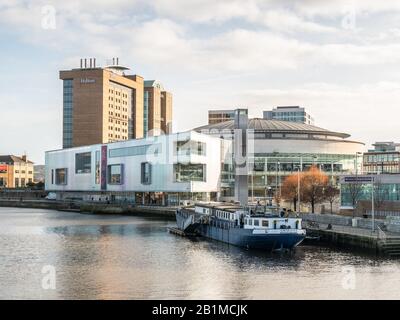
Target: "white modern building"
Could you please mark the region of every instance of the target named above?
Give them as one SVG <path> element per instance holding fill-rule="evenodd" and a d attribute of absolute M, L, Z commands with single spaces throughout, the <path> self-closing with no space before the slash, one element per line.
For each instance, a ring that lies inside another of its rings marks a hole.
<path fill-rule="evenodd" d="M 177 204 L 185 200 L 215 200 L 220 187 L 220 178 L 221 164 L 223 157 L 221 139 L 191 131 L 181 133 L 103 144 L 99 144 L 46 152 L 46 190 L 56 192 L 59 199 L 76 198 L 87 200 L 117 200 L 133 202 L 140 204 L 149 204 L 170 205 Z"/>

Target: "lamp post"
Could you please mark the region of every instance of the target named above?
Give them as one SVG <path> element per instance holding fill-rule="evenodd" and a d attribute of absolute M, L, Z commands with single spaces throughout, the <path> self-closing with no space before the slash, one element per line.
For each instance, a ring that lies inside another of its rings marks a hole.
<path fill-rule="evenodd" d="M 279 184 L 279 198 L 281 198 L 281 176 L 280 167 L 280 163 L 278 160 L 278 168 Z"/>
<path fill-rule="evenodd" d="M 355 167 L 356 177 L 358 174 L 358 155 L 362 155 L 362 153 L 360 152 L 356 152 L 355 163 Z"/>
<path fill-rule="evenodd" d="M 251 198 L 253 204 L 254 202 L 254 170 L 252 171 L 251 180 Z"/>
<path fill-rule="evenodd" d="M 375 232 L 375 220 L 374 205 L 374 177 L 372 177 L 372 182 L 371 180 L 372 185 L 371 198 L 371 206 L 372 222 L 372 232 Z"/>
<path fill-rule="evenodd" d="M 299 215 L 301 211 L 300 206 L 301 205 L 300 198 L 300 168 L 298 168 L 298 189 L 297 187 L 298 196 L 297 194 L 298 200 L 298 213 Z"/>

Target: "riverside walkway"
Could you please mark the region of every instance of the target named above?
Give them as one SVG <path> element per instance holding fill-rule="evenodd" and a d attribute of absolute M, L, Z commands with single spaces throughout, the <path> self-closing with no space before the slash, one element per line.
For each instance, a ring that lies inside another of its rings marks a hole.
<path fill-rule="evenodd" d="M 307 235 L 312 238 L 318 239 L 320 242 L 339 247 L 349 249 L 356 249 L 367 250 L 379 254 L 384 254 L 397 257 L 400 256 L 400 233 L 389 232 L 382 230 L 383 222 L 379 220 L 375 225 L 375 230 L 363 227 L 364 228 L 338 224 L 317 222 L 307 219 L 302 224 L 307 231 Z"/>

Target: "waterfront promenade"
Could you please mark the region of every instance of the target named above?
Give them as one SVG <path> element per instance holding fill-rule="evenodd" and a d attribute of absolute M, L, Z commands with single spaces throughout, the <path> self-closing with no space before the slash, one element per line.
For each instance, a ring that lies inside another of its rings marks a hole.
<path fill-rule="evenodd" d="M 346 249 L 366 250 L 373 253 L 392 256 L 400 257 L 400 233 L 382 230 L 386 228 L 385 221 L 381 220 L 376 222 L 374 232 L 371 228 L 350 226 L 331 223 L 324 223 L 316 222 L 312 218 L 308 217 L 303 220 L 303 224 L 307 231 L 307 236 L 315 241 Z M 326 215 L 327 221 L 331 216 Z M 320 221 L 323 217 L 318 217 Z M 369 222 L 370 219 L 365 219 Z"/>

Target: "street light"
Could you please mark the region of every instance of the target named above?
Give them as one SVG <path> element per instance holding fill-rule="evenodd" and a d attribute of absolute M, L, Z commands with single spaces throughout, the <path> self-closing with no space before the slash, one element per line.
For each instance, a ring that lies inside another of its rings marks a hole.
<path fill-rule="evenodd" d="M 279 183 L 279 198 L 281 198 L 281 178 L 280 167 L 280 163 L 278 160 L 278 167 Z"/>
<path fill-rule="evenodd" d="M 371 206 L 372 222 L 372 232 L 375 232 L 375 221 L 374 204 L 374 177 L 372 177 L 372 183 L 371 200 Z"/>
<path fill-rule="evenodd" d="M 301 211 L 300 206 L 301 205 L 300 200 L 300 168 L 298 168 L 298 189 L 297 187 L 298 191 L 297 189 L 298 193 L 298 213 L 299 215 Z"/>
<path fill-rule="evenodd" d="M 358 175 L 358 155 L 362 155 L 362 153 L 360 152 L 356 152 L 355 164 L 356 176 Z"/>

